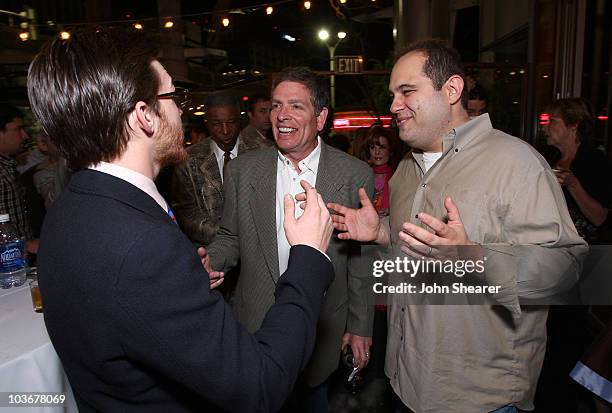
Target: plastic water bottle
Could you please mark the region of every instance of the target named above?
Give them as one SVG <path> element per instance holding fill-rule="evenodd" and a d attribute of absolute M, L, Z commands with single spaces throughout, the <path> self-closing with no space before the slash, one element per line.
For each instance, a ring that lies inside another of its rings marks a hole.
<path fill-rule="evenodd" d="M 24 240 L 20 238 L 12 224 L 10 222 L 10 218 L 8 214 L 0 214 L 0 287 L 6 289 L 24 284 L 26 280 L 27 267 L 24 251 Z"/>

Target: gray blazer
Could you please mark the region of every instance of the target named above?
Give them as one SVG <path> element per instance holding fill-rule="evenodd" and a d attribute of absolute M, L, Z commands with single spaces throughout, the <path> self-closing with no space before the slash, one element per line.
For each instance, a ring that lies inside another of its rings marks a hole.
<path fill-rule="evenodd" d="M 243 154 L 229 164 L 224 186 L 225 201 L 221 224 L 216 237 L 207 249 L 214 269 L 226 272 L 240 263 L 241 269 L 235 292 L 233 305 L 238 319 L 250 331 L 256 331 L 260 327 L 268 309 L 274 304 L 274 293 L 279 277 L 276 225 L 276 177 L 278 153 L 275 146 Z M 363 336 L 371 336 L 373 320 L 372 268 L 371 255 L 361 253 L 361 244 L 340 240 L 334 235 L 327 252 L 334 266 L 335 279 L 327 292 L 322 308 L 317 329 L 317 339 L 313 355 L 303 374 L 308 385 L 315 386 L 323 382 L 338 366 L 342 336 L 346 331 Z M 358 188 L 363 186 L 370 195 L 374 192 L 372 170 L 367 164 L 334 148 L 322 143 L 316 186 L 325 202 L 335 202 L 355 208 L 360 206 L 358 198 Z"/>

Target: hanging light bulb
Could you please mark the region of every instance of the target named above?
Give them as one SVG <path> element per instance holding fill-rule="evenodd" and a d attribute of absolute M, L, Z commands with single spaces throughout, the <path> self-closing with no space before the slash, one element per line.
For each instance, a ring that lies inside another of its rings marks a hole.
<path fill-rule="evenodd" d="M 138 30 L 142 30 L 143 29 L 143 25 L 142 24 L 137 22 L 133 24 L 133 27 Z"/>
<path fill-rule="evenodd" d="M 61 31 L 59 34 L 60 39 L 64 40 L 68 40 L 71 36 L 69 32 L 65 31 Z"/>
<path fill-rule="evenodd" d="M 341 4 L 345 4 L 347 1 L 348 0 L 339 0 Z"/>
<path fill-rule="evenodd" d="M 19 37 L 21 41 L 25 42 L 25 41 L 29 40 L 29 32 L 25 31 L 23 31 L 19 33 Z"/>
<path fill-rule="evenodd" d="M 230 23 L 230 22 L 229 18 L 223 18 L 222 23 L 224 27 L 228 27 Z"/>
<path fill-rule="evenodd" d="M 311 8 L 311 2 L 307 0 L 308 1 L 304 1 L 304 7 L 307 11 L 308 10 Z"/>
<path fill-rule="evenodd" d="M 174 26 L 174 22 L 170 20 L 164 23 L 164 28 L 169 29 L 173 27 Z"/>
<path fill-rule="evenodd" d="M 266 13 L 267 15 L 271 15 L 272 14 L 274 9 L 273 8 L 272 6 L 268 6 L 266 9 Z"/>

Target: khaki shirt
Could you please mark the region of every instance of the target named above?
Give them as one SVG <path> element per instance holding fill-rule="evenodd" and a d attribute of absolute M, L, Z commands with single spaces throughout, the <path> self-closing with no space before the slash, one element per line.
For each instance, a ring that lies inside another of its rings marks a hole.
<path fill-rule="evenodd" d="M 470 240 L 483 245 L 487 259 L 485 276 L 489 285 L 501 285 L 501 292 L 494 297 L 500 305 L 407 305 L 405 295 L 390 295 L 388 344 L 385 369 L 395 391 L 404 403 L 416 412 L 487 412 L 509 404 L 525 410 L 533 410 L 533 398 L 545 351 L 547 306 L 521 306 L 518 298 L 541 299 L 568 289 L 576 282 L 587 247 L 576 231 L 568 213 L 561 188 L 543 158 L 529 144 L 492 128 L 488 115 L 484 114 L 453 130 L 444 140 L 442 157 L 425 173 L 422 155 L 413 151 L 402 161 L 390 182 L 390 233 L 394 252 L 399 251 L 399 232 L 404 221 L 420 224 L 415 214 L 426 212 L 440 219 L 445 218 L 444 198 L 450 195 L 458 208 Z M 403 257 L 403 252 L 394 254 Z"/>

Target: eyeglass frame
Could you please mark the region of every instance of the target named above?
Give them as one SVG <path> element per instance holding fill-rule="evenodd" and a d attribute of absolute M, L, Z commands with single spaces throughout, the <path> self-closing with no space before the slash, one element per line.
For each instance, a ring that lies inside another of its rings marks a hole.
<path fill-rule="evenodd" d="M 178 108 L 183 109 L 186 105 L 189 98 L 189 89 L 180 87 L 175 87 L 174 91 L 156 95 L 157 99 L 169 99 L 167 98 L 173 99 Z"/>

